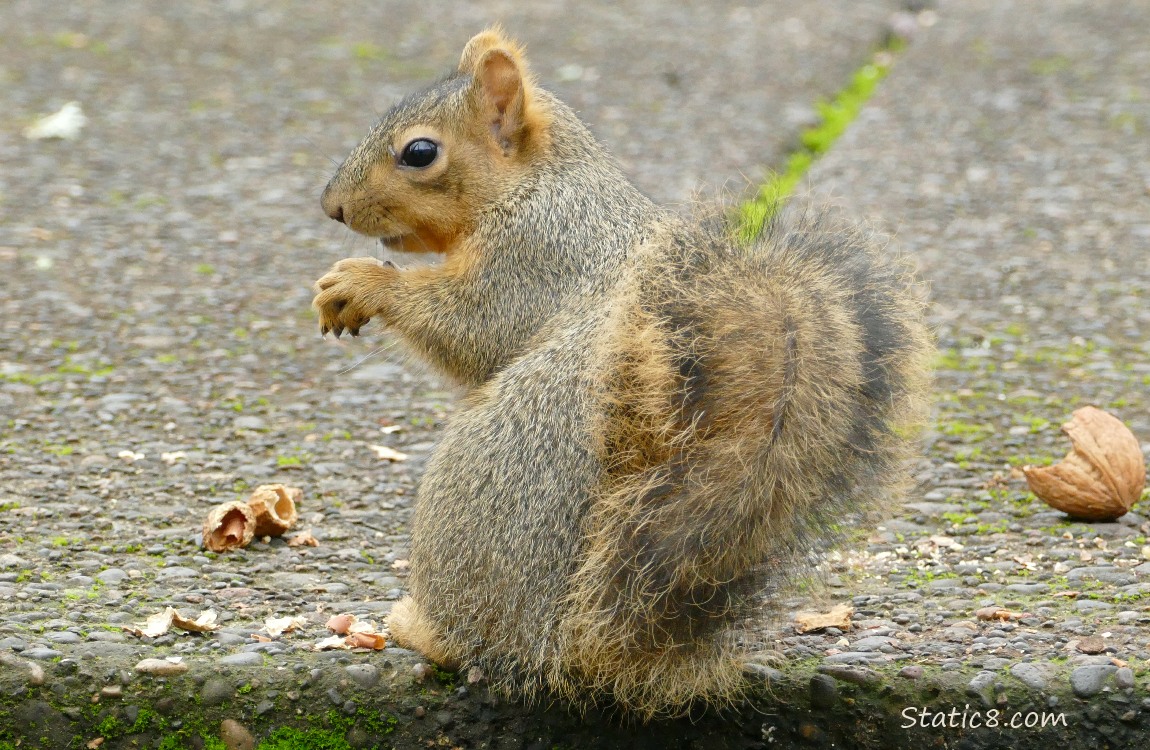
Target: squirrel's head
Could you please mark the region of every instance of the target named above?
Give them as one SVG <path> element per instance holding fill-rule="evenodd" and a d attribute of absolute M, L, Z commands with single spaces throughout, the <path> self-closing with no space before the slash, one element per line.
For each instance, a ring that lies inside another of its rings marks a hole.
<path fill-rule="evenodd" d="M 403 100 L 391 109 L 342 164 L 325 189 L 321 201 L 325 213 L 359 233 L 380 238 L 389 246 L 405 250 L 446 252 L 473 229 L 479 214 L 525 180 L 533 164 L 546 153 L 549 117 L 524 60 L 522 48 L 495 27 L 473 37 L 465 47 L 457 70 L 436 84 Z"/>

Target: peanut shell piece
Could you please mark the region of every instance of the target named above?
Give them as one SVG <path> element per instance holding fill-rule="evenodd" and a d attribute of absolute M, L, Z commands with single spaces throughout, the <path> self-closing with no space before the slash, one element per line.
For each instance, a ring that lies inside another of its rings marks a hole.
<path fill-rule="evenodd" d="M 1062 425 L 1062 430 L 1070 438 L 1073 448 L 1063 461 L 1048 467 L 1023 466 L 1023 471 L 1032 492 L 1049 505 L 1074 517 L 1090 521 L 1111 521 L 1127 513 L 1140 497 L 1145 484 L 1146 469 L 1139 441 L 1117 417 L 1094 407 L 1085 407 L 1075 411 L 1070 422 Z"/>
<path fill-rule="evenodd" d="M 253 540 L 256 526 L 256 515 L 247 503 L 232 501 L 214 507 L 209 513 L 203 525 L 203 544 L 209 551 L 222 552 L 247 546 Z"/>
<path fill-rule="evenodd" d="M 292 527 L 298 518 L 296 502 L 302 499 L 302 489 L 287 486 L 280 484 L 259 485 L 246 502 L 255 514 L 255 526 L 254 535 L 259 536 L 279 536 Z"/>

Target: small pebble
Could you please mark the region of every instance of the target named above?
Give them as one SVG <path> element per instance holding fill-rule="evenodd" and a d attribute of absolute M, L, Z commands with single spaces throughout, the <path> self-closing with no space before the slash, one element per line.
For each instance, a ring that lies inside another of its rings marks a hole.
<path fill-rule="evenodd" d="M 263 664 L 264 658 L 260 652 L 240 652 L 225 656 L 219 659 L 217 663 L 224 666 L 259 666 Z"/>
<path fill-rule="evenodd" d="M 1084 665 L 1074 669 L 1069 677 L 1072 690 L 1076 696 L 1083 698 L 1089 698 L 1101 692 L 1107 680 L 1118 671 L 1118 667 L 1111 665 Z"/>
<path fill-rule="evenodd" d="M 169 676 L 186 672 L 189 668 L 187 664 L 183 662 L 174 662 L 164 659 L 148 658 L 138 662 L 135 666 L 135 671 L 145 674 L 149 674 L 155 676 Z"/>
<path fill-rule="evenodd" d="M 244 725 L 232 719 L 225 719 L 220 726 L 220 739 L 228 750 L 254 750 L 256 743 L 254 736 Z"/>
<path fill-rule="evenodd" d="M 345 671 L 354 683 L 361 688 L 365 689 L 369 689 L 375 686 L 380 681 L 380 676 L 378 668 L 371 664 L 354 664 L 345 667 Z"/>
<path fill-rule="evenodd" d="M 827 709 L 833 707 L 837 701 L 838 695 L 838 690 L 836 682 L 832 677 L 824 674 L 816 674 L 811 677 L 809 685 L 810 702 L 813 708 Z"/>

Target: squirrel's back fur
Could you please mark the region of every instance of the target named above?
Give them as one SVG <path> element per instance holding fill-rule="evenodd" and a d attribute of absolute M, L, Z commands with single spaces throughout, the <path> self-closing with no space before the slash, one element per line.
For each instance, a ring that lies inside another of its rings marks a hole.
<path fill-rule="evenodd" d="M 697 702 L 729 700 L 740 691 L 742 658 L 728 630 L 753 612 L 756 596 L 776 590 L 834 536 L 836 525 L 874 508 L 902 484 L 908 443 L 904 430 L 920 417 L 929 339 L 922 321 L 922 300 L 909 271 L 867 233 L 817 215 L 771 224 L 749 243 L 715 222 L 696 222 L 657 208 L 630 185 L 571 111 L 531 81 L 520 48 L 492 30 L 469 42 L 456 75 L 397 106 L 342 166 L 323 196 L 326 211 L 359 231 L 380 236 L 404 250 L 433 245 L 447 254 L 440 268 L 399 271 L 366 258 L 343 261 L 318 283 L 316 303 L 324 329 L 356 331 L 368 318 L 379 317 L 433 363 L 471 389 L 429 463 L 420 487 L 412 533 L 410 597 L 397 604 L 389 621 L 394 638 L 445 665 L 480 668 L 497 688 L 526 697 L 556 691 L 580 703 L 607 700 L 646 717 L 678 713 Z M 431 165 L 412 170 L 399 155 L 415 139 L 431 140 L 440 150 Z"/>

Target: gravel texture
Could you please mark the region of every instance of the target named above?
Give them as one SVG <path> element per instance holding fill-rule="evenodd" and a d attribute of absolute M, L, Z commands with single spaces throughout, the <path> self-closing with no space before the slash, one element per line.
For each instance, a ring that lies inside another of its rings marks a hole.
<path fill-rule="evenodd" d="M 1150 16 L 1145 4 L 968 1 L 898 16 L 895 2 L 654 4 L 559 4 L 345 2 L 316 11 L 313 3 L 69 3 L 48 14 L 39 2 L 8 2 L 0 29 L 0 595 L 0 750 L 12 747 L 203 747 L 206 738 L 240 748 L 270 736 L 359 747 L 894 747 L 1141 747 L 1150 737 L 1150 511 L 1145 502 L 1116 523 L 1075 523 L 1030 497 L 1016 467 L 1059 459 L 1069 446 L 1057 428 L 1077 406 L 1092 403 L 1120 416 L 1150 448 L 1150 55 L 1144 39 Z M 320 342 L 309 307 L 311 282 L 338 258 L 377 250 L 323 217 L 316 196 L 337 160 L 389 102 L 451 66 L 467 36 L 496 18 L 527 42 L 539 76 L 581 111 L 647 192 L 666 202 L 743 186 L 780 161 L 821 98 L 838 88 L 893 26 L 914 37 L 869 107 L 809 178 L 813 191 L 895 231 L 897 245 L 921 264 L 941 342 L 933 420 L 908 502 L 826 561 L 820 579 L 782 603 L 783 617 L 747 623 L 757 685 L 745 706 L 634 728 L 608 713 L 574 717 L 561 706 L 525 708 L 490 697 L 481 681 L 435 671 L 406 650 L 313 652 L 334 612 L 380 621 L 405 588 L 407 521 L 419 472 L 457 395 L 376 333 L 355 343 Z M 317 548 L 260 540 L 242 552 L 205 554 L 198 539 L 207 509 L 274 480 L 304 489 L 299 528 L 313 532 Z M 187 615 L 218 611 L 221 630 L 138 638 L 122 629 L 170 606 Z M 75 99 L 90 119 L 77 141 L 27 141 L 22 128 Z M 850 601 L 853 629 L 796 635 L 788 614 Z M 990 714 L 1063 716 L 1058 728 L 975 727 L 963 719 Z M 264 642 L 252 638 L 271 615 L 305 616 L 302 630 Z M 976 609 L 993 605 L 1009 610 L 1008 620 L 978 620 Z M 404 451 L 406 462 L 378 460 L 372 444 Z"/>

